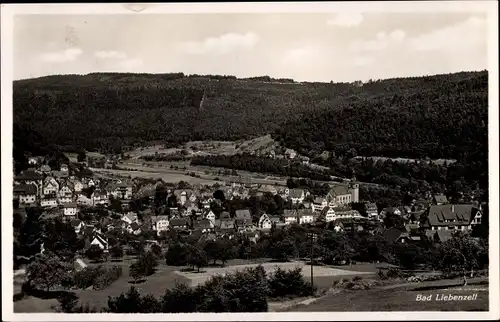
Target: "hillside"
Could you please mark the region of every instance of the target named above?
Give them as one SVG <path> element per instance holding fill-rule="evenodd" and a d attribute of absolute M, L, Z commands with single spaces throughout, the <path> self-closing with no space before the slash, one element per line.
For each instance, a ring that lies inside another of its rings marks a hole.
<path fill-rule="evenodd" d="M 84 75 L 51 76 L 14 82 L 14 122 L 22 129 L 28 128 L 39 135 L 45 142 L 82 147 L 88 150 L 120 150 L 125 146 L 145 144 L 152 142 L 177 143 L 202 140 L 235 141 L 271 134 L 287 146 L 297 149 L 306 154 L 327 150 L 343 153 L 354 147 L 357 154 L 406 157 L 432 157 L 455 158 L 465 152 L 475 153 L 485 147 L 487 135 L 487 71 L 413 78 L 393 79 L 367 83 L 362 86 L 344 83 L 281 83 L 272 79 L 242 80 L 224 76 L 186 76 L 182 74 L 128 74 L 100 73 Z M 273 143 L 270 137 L 262 142 L 262 149 Z M 237 149 L 246 152 L 245 145 Z"/>

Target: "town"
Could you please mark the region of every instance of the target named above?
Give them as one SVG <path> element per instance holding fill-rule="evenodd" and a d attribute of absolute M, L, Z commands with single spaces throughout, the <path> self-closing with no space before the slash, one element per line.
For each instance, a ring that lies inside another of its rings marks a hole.
<path fill-rule="evenodd" d="M 251 177 L 240 177 L 231 181 L 218 181 L 211 185 L 174 182 L 136 177 L 110 174 L 104 170 L 106 161 L 116 168 L 125 161 L 121 156 L 99 156 L 100 163 L 81 152 L 77 162 L 64 163 L 51 160 L 52 168 L 43 156 L 27 156 L 28 168 L 14 177 L 14 215 L 21 230 L 31 216 L 38 216 L 39 220 L 68 226 L 80 246 L 65 244 L 76 252 L 73 257 L 75 271 L 87 270 L 92 265 L 127 256 L 137 257 L 154 250 L 158 260 L 165 260 L 168 266 L 188 265 L 198 269 L 210 266 L 210 261 L 222 260 L 223 265 L 232 258 L 250 259 L 267 258 L 287 262 L 312 261 L 346 268 L 345 275 L 349 275 L 348 267 L 357 261 L 377 263 L 388 261 L 387 252 L 380 244 L 403 247 L 389 250 L 398 258 L 391 260 L 395 267 L 412 270 L 433 266 L 434 258 L 408 252 L 426 252 L 440 244 L 452 242 L 457 238 L 468 238 L 478 250 L 482 242 L 478 234 L 487 204 L 478 202 L 455 204 L 449 203 L 445 195 L 433 195 L 426 199 L 412 200 L 410 204 L 379 209 L 376 200 L 364 200 L 355 179 L 329 183 L 325 194 L 313 194 L 306 188 L 290 188 L 285 185 L 262 184 L 254 183 Z M 179 255 L 178 246 L 187 243 L 196 247 L 197 255 Z M 20 268 L 31 261 L 21 250 L 14 264 Z M 132 262 L 129 274 L 135 280 L 148 276 L 147 269 L 134 273 Z M 477 270 L 476 277 L 484 265 L 473 259 L 475 264 L 463 263 L 468 269 Z M 44 254 L 45 250 L 52 252 L 52 247 L 39 242 L 39 248 L 30 254 Z M 301 273 L 299 278 L 307 277 L 312 280 L 313 276 Z M 317 235 L 327 239 L 319 243 Z M 286 242 L 295 239 L 292 244 Z"/>

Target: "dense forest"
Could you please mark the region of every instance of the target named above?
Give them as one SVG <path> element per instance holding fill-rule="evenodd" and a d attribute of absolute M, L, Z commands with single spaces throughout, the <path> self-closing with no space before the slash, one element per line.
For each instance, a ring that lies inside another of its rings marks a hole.
<path fill-rule="evenodd" d="M 14 82 L 14 121 L 18 126 L 36 131 L 45 141 L 60 145 L 70 145 L 91 150 L 119 151 L 124 147 L 153 141 L 174 142 L 178 143 L 190 140 L 228 140 L 245 139 L 273 132 L 284 145 L 309 155 L 325 150 L 333 151 L 339 155 L 349 152 L 367 156 L 373 155 L 424 158 L 460 158 L 472 153 L 485 153 L 487 141 L 487 98 L 488 76 L 486 71 L 374 81 L 363 84 L 335 83 L 294 83 L 270 78 L 266 76 L 242 80 L 231 76 L 168 74 L 138 74 L 98 73 L 83 75 L 51 76 Z"/>

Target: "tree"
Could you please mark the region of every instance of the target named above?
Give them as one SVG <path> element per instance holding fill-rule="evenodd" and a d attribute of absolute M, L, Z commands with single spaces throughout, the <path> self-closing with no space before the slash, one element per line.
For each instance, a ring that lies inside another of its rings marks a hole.
<path fill-rule="evenodd" d="M 223 191 L 219 189 L 217 190 L 213 193 L 213 197 L 216 199 L 222 201 L 220 202 L 224 202 L 226 199 Z"/>
<path fill-rule="evenodd" d="M 100 247 L 100 246 L 93 244 L 86 250 L 85 254 L 88 259 L 92 261 L 97 261 L 95 262 L 102 260 L 103 255 L 103 251 Z"/>
<path fill-rule="evenodd" d="M 144 276 L 144 268 L 142 267 L 141 266 L 139 262 L 133 262 L 129 267 L 129 276 L 133 278 L 134 282 L 134 284 L 142 277 Z"/>
<path fill-rule="evenodd" d="M 72 260 L 77 251 L 84 249 L 85 244 L 84 240 L 79 238 L 78 237 L 70 223 L 64 222 L 57 218 L 56 220 L 50 221 L 45 225 L 43 242 L 44 240 L 44 248 L 67 260 Z"/>
<path fill-rule="evenodd" d="M 59 306 L 59 310 L 64 313 L 74 313 L 76 310 L 77 306 L 79 302 L 78 296 L 75 293 L 71 292 L 65 292 L 59 297 L 58 298 Z"/>
<path fill-rule="evenodd" d="M 142 313 L 142 304 L 141 297 L 139 293 L 135 287 L 131 287 L 126 294 L 122 294 L 116 298 L 108 297 L 108 310 L 112 313 Z"/>
<path fill-rule="evenodd" d="M 465 234 L 459 233 L 452 238 L 443 243 L 440 248 L 439 258 L 435 261 L 435 265 L 440 269 L 448 273 L 460 271 L 463 272 L 464 280 L 464 284 L 467 285 L 466 273 L 469 272 L 473 277 L 473 271 L 481 266 L 479 258 L 484 251 L 483 251 L 480 243 L 477 242 Z"/>
<path fill-rule="evenodd" d="M 138 257 L 137 262 L 139 266 L 142 270 L 142 274 L 145 276 L 148 276 L 154 273 L 155 269 L 158 265 L 156 254 L 155 256 L 153 252 L 149 251 L 147 252 L 142 254 Z"/>
<path fill-rule="evenodd" d="M 160 246 L 157 244 L 153 244 L 151 247 L 151 251 L 154 255 L 156 258 L 160 258 L 162 254 L 162 250 L 161 246 Z"/>
<path fill-rule="evenodd" d="M 122 257 L 123 255 L 123 249 L 121 245 L 117 244 L 112 247 L 111 246 L 110 253 L 111 257 L 117 259 Z"/>
<path fill-rule="evenodd" d="M 166 265 L 178 266 L 182 266 L 187 264 L 188 252 L 186 244 L 178 241 L 173 243 L 172 243 L 168 249 L 165 256 L 166 261 Z"/>
<path fill-rule="evenodd" d="M 78 162 L 84 162 L 86 159 L 86 154 L 84 150 L 82 150 L 78 152 L 77 159 Z"/>
<path fill-rule="evenodd" d="M 27 266 L 26 270 L 28 283 L 35 288 L 39 287 L 48 292 L 55 286 L 60 286 L 65 287 L 64 282 L 70 277 L 68 272 L 72 269 L 71 265 L 64 262 L 54 254 L 47 251 L 42 254 L 36 256 L 35 260 Z"/>
<path fill-rule="evenodd" d="M 41 252 L 41 246 L 43 242 L 43 226 L 40 217 L 42 213 L 41 208 L 35 208 L 31 207 L 26 209 L 26 217 L 20 228 L 17 240 L 18 242 L 18 246 L 15 250 L 15 256 L 23 256 L 31 259 L 35 255 Z"/>
<path fill-rule="evenodd" d="M 193 268 L 196 267 L 198 272 L 200 272 L 200 268 L 203 267 L 207 266 L 208 263 L 207 254 L 201 249 L 196 245 L 189 245 L 188 243 L 187 247 L 188 251 L 187 258 L 187 263 L 193 267 Z"/>
<path fill-rule="evenodd" d="M 270 247 L 270 254 L 272 258 L 278 260 L 282 261 L 286 261 L 291 257 L 295 257 L 297 254 L 297 249 L 295 244 L 292 239 L 288 238 L 271 244 Z"/>

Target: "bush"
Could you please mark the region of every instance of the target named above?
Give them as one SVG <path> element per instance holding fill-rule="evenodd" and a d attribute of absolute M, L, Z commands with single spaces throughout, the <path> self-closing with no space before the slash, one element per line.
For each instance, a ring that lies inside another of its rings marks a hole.
<path fill-rule="evenodd" d="M 85 289 L 91 286 L 96 290 L 100 290 L 104 289 L 115 281 L 122 276 L 122 268 L 119 266 L 114 266 L 107 268 L 101 266 L 93 268 L 88 267 L 78 272 L 74 276 L 74 283 L 78 288 Z"/>
<path fill-rule="evenodd" d="M 306 282 L 303 277 L 300 267 L 290 270 L 285 270 L 278 267 L 269 277 L 268 281 L 269 285 L 269 296 L 273 298 L 280 297 L 291 297 L 308 296 L 313 294 L 314 290 L 310 282 Z"/>
<path fill-rule="evenodd" d="M 99 275 L 95 278 L 93 285 L 95 290 L 102 290 L 109 286 L 110 285 L 115 281 L 119 279 L 122 275 L 122 268 L 119 266 L 114 265 L 114 266 L 108 268 L 104 268 L 99 271 Z"/>

